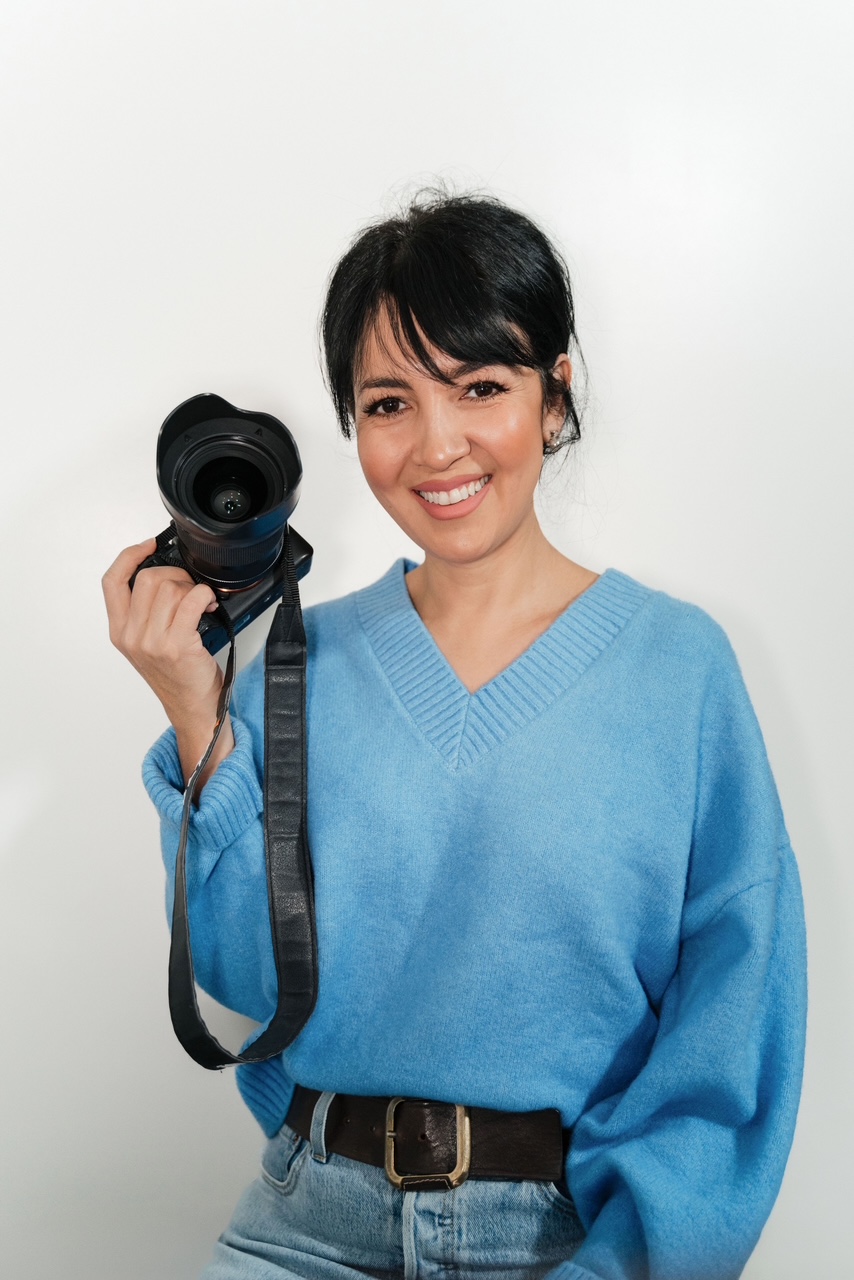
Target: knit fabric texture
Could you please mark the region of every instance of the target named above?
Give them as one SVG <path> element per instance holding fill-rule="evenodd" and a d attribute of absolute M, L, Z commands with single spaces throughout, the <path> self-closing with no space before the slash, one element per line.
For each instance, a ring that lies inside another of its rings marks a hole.
<path fill-rule="evenodd" d="M 522 656 L 472 696 L 459 681 L 410 602 L 403 559 L 373 586 L 307 610 L 309 834 L 314 869 L 320 978 L 316 1010 L 295 1042 L 280 1057 L 236 1070 L 241 1094 L 268 1136 L 284 1121 L 295 1082 L 314 1089 L 365 1095 L 403 1095 L 515 1111 L 557 1107 L 572 1135 L 566 1178 L 588 1236 L 577 1255 L 551 1275 L 569 1280 L 725 1280 L 740 1274 L 775 1200 L 792 1140 L 802 1077 L 806 1000 L 804 919 L 798 874 L 761 731 L 726 633 L 705 611 L 608 567 Z M 263 652 L 239 675 L 232 704 L 236 747 L 203 789 L 188 844 L 188 890 L 196 979 L 221 1003 L 266 1024 L 275 1009 L 277 986 L 269 928 L 262 815 Z M 160 815 L 170 915 L 184 779 L 171 729 L 146 755 L 143 778 Z"/>

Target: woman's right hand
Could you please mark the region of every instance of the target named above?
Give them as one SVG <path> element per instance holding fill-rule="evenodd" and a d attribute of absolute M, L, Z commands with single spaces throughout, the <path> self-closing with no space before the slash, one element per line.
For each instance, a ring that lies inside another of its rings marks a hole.
<path fill-rule="evenodd" d="M 223 675 L 215 659 L 205 649 L 197 626 L 202 614 L 217 607 L 215 592 L 206 584 L 195 584 L 185 569 L 164 566 L 141 569 L 131 590 L 129 581 L 141 562 L 155 551 L 155 538 L 124 549 L 103 576 L 102 584 L 110 625 L 110 638 L 157 695 L 175 729 L 186 781 L 212 738 Z M 201 786 L 234 745 L 230 722 L 226 722 L 200 782 Z"/>

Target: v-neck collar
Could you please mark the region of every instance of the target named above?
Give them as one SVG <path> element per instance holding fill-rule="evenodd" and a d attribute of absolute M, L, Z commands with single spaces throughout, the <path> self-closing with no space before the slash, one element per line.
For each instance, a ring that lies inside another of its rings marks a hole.
<path fill-rule="evenodd" d="M 411 601 L 404 576 L 416 564 L 400 558 L 380 580 L 355 595 L 360 622 L 393 690 L 421 732 L 452 768 L 467 767 L 538 715 L 575 682 L 591 664 L 608 647 L 653 590 L 615 568 L 606 568 L 518 658 L 473 694 L 468 691 L 441 652 Z"/>

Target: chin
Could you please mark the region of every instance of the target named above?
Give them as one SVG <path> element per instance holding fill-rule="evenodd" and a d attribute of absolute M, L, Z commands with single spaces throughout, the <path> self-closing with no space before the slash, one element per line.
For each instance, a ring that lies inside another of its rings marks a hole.
<path fill-rule="evenodd" d="M 428 539 L 412 538 L 427 556 L 450 563 L 459 564 L 475 563 L 489 555 L 494 549 L 493 544 L 477 538 L 456 536 L 443 539 L 432 538 Z"/>

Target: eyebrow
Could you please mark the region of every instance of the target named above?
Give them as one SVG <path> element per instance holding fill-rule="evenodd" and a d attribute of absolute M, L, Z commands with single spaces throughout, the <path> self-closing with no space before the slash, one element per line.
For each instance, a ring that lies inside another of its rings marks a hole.
<path fill-rule="evenodd" d="M 358 389 L 359 394 L 367 390 L 383 388 L 412 391 L 411 384 L 402 379 L 390 377 L 379 377 L 366 380 L 360 383 Z M 448 371 L 448 378 L 453 382 L 466 375 L 482 369 L 494 367 L 498 362 L 484 362 L 473 360 L 458 364 Z"/>
<path fill-rule="evenodd" d="M 407 390 L 412 390 L 411 385 L 404 380 L 392 378 L 380 377 L 366 380 L 360 383 L 358 389 L 360 393 L 368 389 L 389 388 Z"/>

